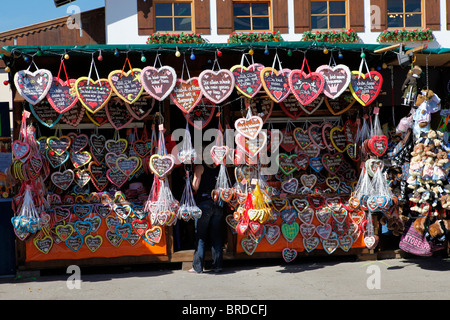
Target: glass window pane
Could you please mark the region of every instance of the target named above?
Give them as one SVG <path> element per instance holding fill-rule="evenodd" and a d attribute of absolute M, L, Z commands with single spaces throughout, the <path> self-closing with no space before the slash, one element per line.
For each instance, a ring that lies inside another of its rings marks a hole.
<path fill-rule="evenodd" d="M 328 27 L 331 29 L 342 29 L 346 28 L 346 20 L 344 15 L 340 16 L 340 15 L 338 16 L 330 16 L 329 19 L 330 26 Z"/>
<path fill-rule="evenodd" d="M 174 16 L 191 16 L 191 4 L 189 3 L 174 3 Z"/>
<path fill-rule="evenodd" d="M 405 27 L 422 27 L 421 14 L 413 14 L 411 15 L 407 14 L 405 18 Z"/>
<path fill-rule="evenodd" d="M 253 30 L 269 30 L 269 18 L 267 17 L 255 17 L 257 18 L 253 18 Z"/>
<path fill-rule="evenodd" d="M 190 31 L 192 30 L 191 25 L 191 18 L 175 18 L 174 21 L 174 31 Z"/>
<path fill-rule="evenodd" d="M 268 3 L 253 3 L 252 6 L 252 14 L 253 16 L 258 15 L 269 15 L 268 9 L 269 7 Z"/>
<path fill-rule="evenodd" d="M 250 14 L 250 4 L 248 3 L 235 3 L 233 4 L 234 12 L 234 16 L 243 16 L 241 15 L 249 16 Z"/>
<path fill-rule="evenodd" d="M 241 30 L 251 30 L 250 19 L 250 17 L 235 17 L 234 20 L 234 28 L 236 31 Z"/>
<path fill-rule="evenodd" d="M 329 1 L 329 13 L 332 14 L 345 14 L 345 1 Z"/>
<path fill-rule="evenodd" d="M 405 12 L 421 12 L 421 0 L 405 0 Z"/>
<path fill-rule="evenodd" d="M 387 2 L 387 11 L 388 13 L 393 12 L 403 12 L 403 0 L 390 0 L 388 1 Z"/>
<path fill-rule="evenodd" d="M 311 14 L 327 14 L 327 2 L 325 1 L 312 1 L 311 4 Z"/>
<path fill-rule="evenodd" d="M 328 27 L 327 16 L 313 16 L 312 15 L 311 20 L 312 29 L 328 29 Z"/>
<path fill-rule="evenodd" d="M 401 14 L 388 14 L 387 23 L 388 28 L 404 27 L 403 26 L 403 15 Z"/>
<path fill-rule="evenodd" d="M 155 16 L 172 16 L 172 3 L 155 3 Z"/>
<path fill-rule="evenodd" d="M 172 20 L 172 18 L 156 18 L 156 31 L 173 31 Z"/>

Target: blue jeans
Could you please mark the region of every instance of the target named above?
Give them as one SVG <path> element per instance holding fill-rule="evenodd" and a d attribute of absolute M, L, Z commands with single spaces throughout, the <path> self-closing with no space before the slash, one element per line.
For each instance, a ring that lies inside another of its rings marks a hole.
<path fill-rule="evenodd" d="M 199 203 L 197 205 L 202 211 L 202 215 L 199 219 L 195 220 L 195 230 L 196 236 L 195 247 L 195 251 L 193 259 L 193 269 L 199 273 L 203 271 L 205 254 L 205 248 L 208 237 L 211 242 L 212 264 L 212 269 L 218 270 L 222 269 L 223 253 L 222 226 L 223 214 L 222 208 L 218 206 L 211 200 L 207 200 Z"/>

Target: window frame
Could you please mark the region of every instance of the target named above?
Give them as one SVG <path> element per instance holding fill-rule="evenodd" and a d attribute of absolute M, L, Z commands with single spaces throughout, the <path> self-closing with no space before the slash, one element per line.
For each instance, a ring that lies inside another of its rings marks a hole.
<path fill-rule="evenodd" d="M 317 31 L 334 30 L 345 30 L 349 29 L 350 24 L 349 9 L 349 0 L 312 0 L 309 2 L 327 2 L 327 13 L 325 14 L 312 14 L 310 8 L 310 29 L 313 30 Z M 345 14 L 330 14 L 329 11 L 329 3 L 336 1 L 344 1 L 345 3 Z M 327 24 L 328 28 L 313 28 L 312 25 L 312 17 L 314 16 L 326 16 L 327 18 Z M 341 28 L 330 28 L 330 16 L 345 16 L 345 27 Z"/>
<path fill-rule="evenodd" d="M 424 0 L 420 0 L 421 10 L 420 12 L 421 16 L 421 24 L 420 26 L 410 27 L 406 27 L 405 25 L 406 21 L 405 16 L 407 14 L 418 14 L 418 12 L 405 12 L 405 0 L 402 0 L 403 5 L 402 6 L 403 12 L 399 12 L 389 13 L 388 10 L 388 3 L 386 3 L 386 29 L 388 30 L 405 29 L 409 30 L 420 29 L 424 28 L 426 19 L 425 14 L 425 2 Z M 390 27 L 388 26 L 389 22 L 389 15 L 391 14 L 402 14 L 403 26 L 397 27 Z"/>
<path fill-rule="evenodd" d="M 250 32 L 256 33 L 259 32 L 272 32 L 273 30 L 273 15 L 272 11 L 273 9 L 271 0 L 262 0 L 264 1 L 258 0 L 260 1 L 254 0 L 231 0 L 232 2 L 232 17 L 233 31 L 238 32 L 245 32 L 243 33 Z M 253 16 L 252 13 L 252 6 L 250 6 L 250 15 L 248 16 L 241 15 L 237 16 L 234 15 L 234 4 L 236 3 L 248 3 L 252 4 L 257 3 L 267 3 L 268 5 L 268 15 L 259 15 Z M 253 29 L 253 17 L 268 17 L 269 23 L 269 29 L 261 30 L 251 30 Z M 251 27 L 252 29 L 248 30 L 236 30 L 235 27 L 235 18 L 238 17 L 250 17 L 250 21 Z"/>
<path fill-rule="evenodd" d="M 195 32 L 195 15 L 194 4 L 193 0 L 158 0 L 154 2 L 154 18 L 153 16 L 154 24 L 154 29 L 156 33 L 182 33 L 180 32 L 187 33 L 191 33 Z M 174 7 L 175 3 L 189 3 L 191 7 L 191 16 L 174 16 Z M 170 3 L 172 6 L 172 16 L 158 16 L 156 10 L 156 3 Z M 175 18 L 191 18 L 191 30 L 175 30 Z M 172 30 L 157 30 L 157 26 L 156 22 L 158 18 L 171 18 L 172 22 Z"/>

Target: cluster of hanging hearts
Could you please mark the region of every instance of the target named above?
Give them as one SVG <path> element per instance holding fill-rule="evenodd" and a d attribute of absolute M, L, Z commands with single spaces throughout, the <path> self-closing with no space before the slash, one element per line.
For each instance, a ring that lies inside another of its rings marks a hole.
<path fill-rule="evenodd" d="M 53 136 L 36 138 L 35 128 L 25 122 L 31 114 L 24 110 L 18 139 L 13 142 L 13 162 L 9 170 L 9 175 L 15 184 L 21 183 L 19 190 L 13 199 L 13 208 L 15 215 L 11 220 L 17 237 L 21 240 L 26 240 L 32 236 L 35 247 L 44 254 L 49 253 L 54 244 L 63 243 L 76 253 L 84 243 L 94 253 L 102 244 L 105 236 L 110 244 L 117 247 L 125 240 L 134 246 L 140 238 L 152 245 L 160 242 L 163 234 L 161 227 L 174 222 L 152 213 L 148 217 L 149 210 L 144 210 L 145 198 L 127 199 L 124 192 L 118 191 L 125 182 L 129 181 L 145 172 L 153 172 L 159 177 L 166 175 L 156 163 L 149 160 L 154 146 L 157 146 L 156 131 L 152 127 L 152 139 L 148 139 L 145 130 L 141 138 L 137 140 L 137 131 L 131 132 L 127 139 L 117 136 L 108 140 L 103 135 L 93 134 L 89 136 L 72 132 L 66 135 L 57 134 Z M 99 226 L 104 220 L 108 228 L 105 234 L 98 234 Z M 92 186 L 96 191 L 89 192 Z"/>
<path fill-rule="evenodd" d="M 368 117 L 364 117 L 364 122 L 358 140 L 362 142 L 362 170 L 354 191 L 349 201 L 349 206 L 364 211 L 366 216 L 366 222 L 364 232 L 364 241 L 367 248 L 371 249 L 375 248 L 378 242 L 378 236 L 374 233 L 374 229 L 372 221 L 372 215 L 380 213 L 387 219 L 389 224 L 394 224 L 403 230 L 403 223 L 397 211 L 398 203 L 398 199 L 393 193 L 388 184 L 388 180 L 384 171 L 384 162 L 383 157 L 386 153 L 388 149 L 388 139 L 381 129 L 378 115 L 379 109 L 374 107 L 374 117 L 371 128 L 366 121 Z"/>
<path fill-rule="evenodd" d="M 142 69 L 132 67 L 127 56 L 122 70 L 112 70 L 106 78 L 100 78 L 93 57 L 88 76 L 73 79 L 68 76 L 63 58 L 57 76 L 53 76 L 48 69 L 39 69 L 33 61 L 28 69 L 18 71 L 14 77 L 14 83 L 20 95 L 31 104 L 31 108 L 44 125 L 53 126 L 62 116 L 65 121 L 76 125 L 82 119 L 85 108 L 87 116 L 96 124 L 95 114 L 106 108 L 107 118 L 115 128 L 122 128 L 134 119 L 142 119 L 151 108 L 155 100 L 161 101 L 169 97 L 182 112 L 189 115 L 206 98 L 211 104 L 219 104 L 225 101 L 232 93 L 234 89 L 240 94 L 250 99 L 254 99 L 262 88 L 270 99 L 281 106 L 290 117 L 297 118 L 301 112 L 289 110 L 289 97 L 293 97 L 300 103 L 295 107 L 310 115 L 319 107 L 325 96 L 329 109 L 335 114 L 340 114 L 348 109 L 334 110 L 330 101 L 336 101 L 349 87 L 354 100 L 365 106 L 371 104 L 379 94 L 383 80 L 381 75 L 376 71 L 361 72 L 365 58 L 362 59 L 359 71 L 351 71 L 343 64 L 323 65 L 312 72 L 305 56 L 300 70 L 282 69 L 277 53 L 272 67 L 265 67 L 257 62 L 244 66 L 244 53 L 240 64 L 229 69 L 221 69 L 216 58 L 212 69 L 203 70 L 198 77 L 191 77 L 184 59 L 181 78 L 177 78 L 176 72 L 172 67 L 162 65 L 158 54 L 155 59 L 154 66 L 148 66 Z M 43 100 L 47 101 L 56 115 L 46 120 L 45 104 L 34 107 Z M 136 107 L 144 90 L 151 99 L 145 103 L 147 111 Z M 108 103 L 114 92 L 118 98 L 114 103 Z M 32 64 L 37 68 L 35 72 L 29 71 Z M 280 67 L 277 71 L 274 66 L 277 59 Z M 184 80 L 184 70 L 188 71 L 188 79 Z M 91 76 L 93 69 L 97 77 L 96 81 Z M 63 70 L 65 75 L 65 80 L 60 77 Z M 124 112 L 123 103 L 129 112 Z M 124 71 L 128 63 L 129 71 Z M 287 107 L 282 103 L 286 100 Z"/>

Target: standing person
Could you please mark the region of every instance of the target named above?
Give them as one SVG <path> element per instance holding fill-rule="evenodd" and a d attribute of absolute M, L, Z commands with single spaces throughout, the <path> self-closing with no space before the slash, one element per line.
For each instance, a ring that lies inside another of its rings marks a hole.
<path fill-rule="evenodd" d="M 205 163 L 195 167 L 192 185 L 193 189 L 196 193 L 196 201 L 197 205 L 202 211 L 201 217 L 195 221 L 195 251 L 193 259 L 193 267 L 187 272 L 194 273 L 202 273 L 204 266 L 205 250 L 207 238 L 211 241 L 212 265 L 212 271 L 217 272 L 222 271 L 223 251 L 222 226 L 223 214 L 222 208 L 214 202 L 211 196 L 211 192 L 215 187 L 217 177 L 219 173 L 219 166 L 212 165 Z"/>

